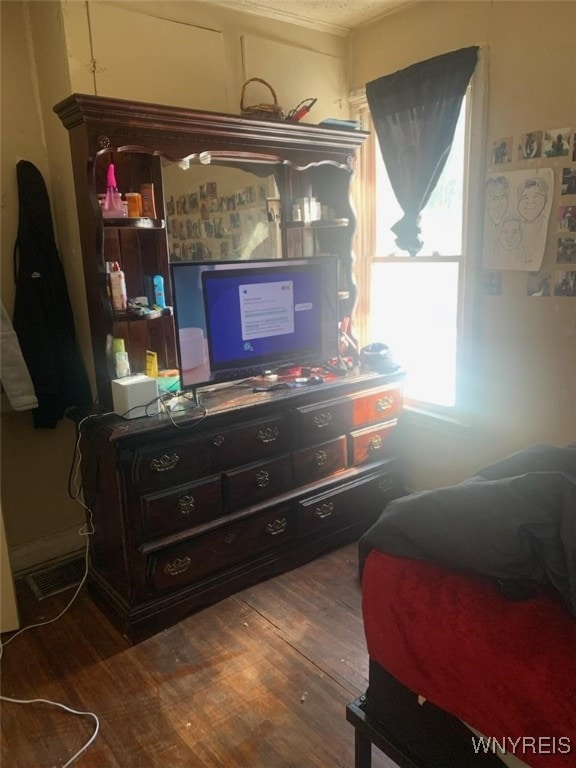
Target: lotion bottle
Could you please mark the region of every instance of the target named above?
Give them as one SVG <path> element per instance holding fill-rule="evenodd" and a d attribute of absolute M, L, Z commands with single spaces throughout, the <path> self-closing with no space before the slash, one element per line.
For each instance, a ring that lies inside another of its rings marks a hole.
<path fill-rule="evenodd" d="M 125 277 L 124 272 L 121 270 L 118 262 L 114 262 L 110 274 L 110 285 L 112 300 L 112 306 L 114 310 L 119 311 L 125 310 L 127 306 L 127 297 Z"/>

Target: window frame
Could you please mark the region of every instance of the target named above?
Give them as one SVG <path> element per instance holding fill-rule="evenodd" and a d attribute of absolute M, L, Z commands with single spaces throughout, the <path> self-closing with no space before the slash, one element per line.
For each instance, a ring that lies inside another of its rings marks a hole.
<path fill-rule="evenodd" d="M 481 401 L 475 388 L 474 367 L 478 365 L 478 304 L 481 282 L 481 269 L 484 165 L 487 115 L 486 71 L 487 67 L 487 49 L 480 48 L 477 65 L 466 93 L 466 164 L 464 169 L 462 251 L 459 256 L 390 256 L 384 257 L 376 255 L 376 152 L 380 151 L 372 124 L 364 89 L 354 92 L 349 99 L 352 116 L 370 134 L 358 152 L 357 171 L 352 188 L 354 204 L 359 216 L 354 248 L 356 255 L 356 272 L 359 291 L 355 319 L 356 332 L 363 343 L 367 343 L 371 270 L 374 263 L 405 263 L 407 259 L 419 259 L 422 263 L 457 262 L 459 266 L 457 312 L 455 406 L 444 406 L 405 398 L 405 409 L 410 421 L 428 422 L 426 426 L 451 430 L 472 425 L 475 405 Z"/>

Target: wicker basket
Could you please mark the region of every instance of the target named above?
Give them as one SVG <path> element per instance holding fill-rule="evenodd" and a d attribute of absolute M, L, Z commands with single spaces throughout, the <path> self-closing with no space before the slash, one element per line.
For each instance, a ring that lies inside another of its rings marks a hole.
<path fill-rule="evenodd" d="M 242 115 L 266 119 L 284 120 L 284 113 L 281 106 L 278 103 L 276 94 L 271 85 L 261 78 L 252 78 L 245 82 L 242 88 L 240 106 Z M 244 103 L 246 88 L 251 82 L 259 82 L 266 86 L 270 91 L 273 99 L 273 103 L 262 103 L 248 106 Z"/>

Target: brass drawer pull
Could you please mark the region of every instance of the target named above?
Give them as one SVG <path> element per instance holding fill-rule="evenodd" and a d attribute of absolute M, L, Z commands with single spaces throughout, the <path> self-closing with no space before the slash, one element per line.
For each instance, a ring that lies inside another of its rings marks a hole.
<path fill-rule="evenodd" d="M 266 529 L 266 533 L 273 536 L 281 534 L 286 530 L 287 526 L 287 519 L 285 517 L 274 520 L 276 521 L 267 524 Z"/>
<path fill-rule="evenodd" d="M 318 450 L 314 455 L 314 460 L 317 466 L 320 467 L 324 466 L 327 462 L 328 458 L 326 451 L 322 450 Z"/>
<path fill-rule="evenodd" d="M 385 474 L 381 476 L 378 482 L 378 487 L 381 492 L 386 492 L 392 489 L 393 485 L 393 479 L 391 474 Z"/>
<path fill-rule="evenodd" d="M 176 576 L 184 572 L 188 569 L 191 564 L 191 558 L 188 556 L 181 558 L 177 558 L 171 563 L 166 564 L 164 568 L 164 573 L 171 576 Z"/>
<path fill-rule="evenodd" d="M 195 500 L 193 496 L 185 495 L 178 500 L 178 505 L 181 515 L 187 515 L 194 511 L 195 505 Z"/>
<path fill-rule="evenodd" d="M 279 435 L 279 431 L 278 427 L 269 427 L 260 430 L 257 434 L 257 439 L 263 443 L 269 443 L 273 442 L 278 439 Z"/>
<path fill-rule="evenodd" d="M 331 412 L 323 412 L 314 416 L 312 421 L 315 427 L 322 429 L 330 425 L 332 418 Z"/>
<path fill-rule="evenodd" d="M 262 470 L 257 473 L 256 478 L 256 482 L 259 487 L 265 487 L 269 485 L 270 481 L 270 477 L 269 472 L 265 471 L 266 470 Z"/>
<path fill-rule="evenodd" d="M 219 447 L 222 446 L 225 441 L 225 439 L 223 435 L 217 435 L 213 438 L 212 442 L 215 447 Z"/>
<path fill-rule="evenodd" d="M 224 537 L 224 541 L 226 544 L 230 544 L 234 542 L 237 536 L 237 534 L 233 532 L 230 533 L 229 533 Z"/>
<path fill-rule="evenodd" d="M 323 519 L 328 517 L 332 515 L 334 511 L 334 505 L 331 501 L 327 503 L 324 503 L 319 506 L 315 508 L 314 513 L 318 518 Z"/>
<path fill-rule="evenodd" d="M 150 464 L 150 468 L 154 471 L 158 472 L 162 472 L 169 471 L 175 468 L 181 458 L 175 453 L 170 456 L 165 454 L 158 458 L 153 459 Z"/>
<path fill-rule="evenodd" d="M 381 412 L 388 410 L 392 408 L 394 404 L 394 399 L 388 396 L 384 396 L 377 401 L 376 406 L 376 411 Z"/>
<path fill-rule="evenodd" d="M 370 440 L 369 446 L 368 450 L 372 452 L 378 450 L 382 447 L 383 441 L 381 435 L 374 435 Z"/>

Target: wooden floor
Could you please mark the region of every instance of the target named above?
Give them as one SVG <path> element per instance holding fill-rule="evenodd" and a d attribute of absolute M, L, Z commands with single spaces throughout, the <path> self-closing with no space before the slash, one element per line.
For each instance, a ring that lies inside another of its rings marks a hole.
<path fill-rule="evenodd" d="M 78 710 L 95 712 L 101 722 L 97 739 L 73 764 L 79 768 L 354 768 L 354 731 L 345 718 L 345 705 L 366 689 L 368 664 L 361 619 L 356 545 L 348 545 L 305 566 L 238 593 L 131 648 L 82 591 L 68 612 L 53 624 L 25 632 L 5 648 L 2 663 L 2 694 L 19 699 L 41 698 L 57 701 Z M 93 719 L 80 717 L 43 704 L 21 705 L 1 702 L 2 766 L 13 768 L 45 768 L 63 765 L 93 733 Z M 62 609 L 71 592 L 40 601 L 22 599 L 22 624 L 49 619 Z M 389 768 L 394 765 L 374 748 L 373 768 Z"/>

